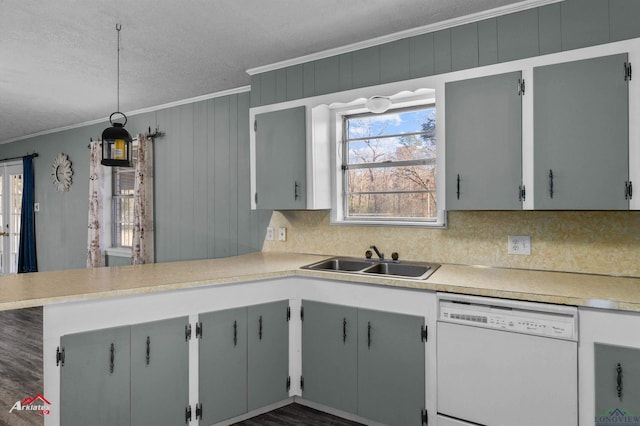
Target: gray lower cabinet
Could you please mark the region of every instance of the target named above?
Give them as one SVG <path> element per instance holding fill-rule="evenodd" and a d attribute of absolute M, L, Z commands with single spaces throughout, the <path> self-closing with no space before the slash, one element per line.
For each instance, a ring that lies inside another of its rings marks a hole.
<path fill-rule="evenodd" d="M 185 423 L 185 411 L 189 403 L 189 345 L 185 333 L 185 327 L 188 323 L 188 316 L 140 324 L 131 326 L 131 425 L 179 425 Z"/>
<path fill-rule="evenodd" d="M 304 300 L 302 305 L 304 318 L 302 324 L 302 357 L 303 393 L 304 398 L 331 407 L 351 413 L 357 413 L 357 370 L 358 333 L 357 308 Z"/>
<path fill-rule="evenodd" d="M 130 425 L 130 327 L 120 327 L 95 331 L 66 335 L 61 338 L 61 350 L 64 350 L 64 360 L 61 366 L 60 413 L 60 424 L 67 426 L 80 426 L 93 425 L 97 426 Z"/>
<path fill-rule="evenodd" d="M 66 425 L 170 425 L 183 424 L 188 403 L 188 344 L 184 332 L 189 318 L 184 317 L 134 325 L 68 335 L 61 337 L 61 347 L 64 351 L 64 362 L 61 368 L 61 424 Z"/>
<path fill-rule="evenodd" d="M 425 344 L 422 337 L 424 322 L 423 317 L 315 302 L 303 301 L 302 349 L 303 359 L 302 369 L 304 382 L 303 398 L 359 415 L 364 418 L 389 425 L 423 425 L 422 416 L 425 403 Z"/>
<path fill-rule="evenodd" d="M 628 132 L 629 127 L 628 106 L 628 79 L 625 73 L 625 65 L 628 61 L 626 53 L 534 68 L 534 209 L 579 210 L 625 210 L 629 208 L 628 194 L 629 176 Z"/>
<path fill-rule="evenodd" d="M 203 407 L 201 424 L 210 425 L 242 414 L 247 412 L 247 307 L 239 308 L 200 314 L 199 319 L 202 325 L 202 336 L 199 342 L 199 389 L 200 401 Z"/>
<path fill-rule="evenodd" d="M 446 111 L 446 206 L 448 210 L 518 210 L 522 208 L 522 98 L 519 83 L 522 77 L 520 71 L 509 73 L 446 83 L 445 87 Z"/>
<path fill-rule="evenodd" d="M 304 209 L 306 205 L 306 107 L 297 107 L 289 109 L 259 114 L 255 115 L 256 183 L 256 192 L 255 196 L 256 208 L 271 210 Z"/>
<path fill-rule="evenodd" d="M 639 415 L 638 409 L 640 405 L 640 349 L 635 348 L 595 343 L 594 348 L 595 370 L 595 418 L 608 416 L 615 417 L 623 416 L 625 412 L 635 415 Z"/>
<path fill-rule="evenodd" d="M 425 406 L 425 345 L 421 334 L 424 324 L 424 317 L 378 311 L 359 309 L 358 314 L 358 415 L 389 425 L 405 426 L 414 425 L 422 425 L 422 412 Z"/>
<path fill-rule="evenodd" d="M 289 356 L 289 329 L 288 325 L 289 315 L 289 305 L 288 300 L 250 306 L 248 308 L 247 342 L 248 350 L 248 373 L 247 377 L 248 387 L 247 405 L 249 411 L 286 399 L 289 395 Z"/>
<path fill-rule="evenodd" d="M 209 425 L 288 398 L 288 350 L 289 344 L 288 317 L 288 300 L 280 301 L 214 312 L 200 314 L 199 319 L 202 331 L 199 346 L 199 391 L 202 414 L 201 424 Z"/>

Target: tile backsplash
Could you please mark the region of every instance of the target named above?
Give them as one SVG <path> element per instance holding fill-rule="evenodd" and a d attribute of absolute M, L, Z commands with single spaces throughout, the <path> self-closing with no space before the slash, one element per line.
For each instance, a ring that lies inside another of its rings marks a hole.
<path fill-rule="evenodd" d="M 640 212 L 512 211 L 494 211 L 448 212 L 448 229 L 430 229 L 426 228 L 330 225 L 328 211 L 285 211 L 273 213 L 270 225 L 276 229 L 276 241 L 264 241 L 263 252 L 289 252 L 363 257 L 369 246 L 375 243 L 388 258 L 394 250 L 400 254 L 400 259 L 462 264 L 640 277 Z M 507 254 L 508 235 L 530 235 L 532 248 L 529 256 Z M 287 241 L 277 241 L 277 229 L 287 226 Z"/>

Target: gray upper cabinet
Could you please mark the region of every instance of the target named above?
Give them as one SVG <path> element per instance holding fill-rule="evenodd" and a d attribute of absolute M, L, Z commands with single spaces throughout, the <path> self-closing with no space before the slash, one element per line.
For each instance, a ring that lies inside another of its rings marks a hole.
<path fill-rule="evenodd" d="M 595 372 L 595 417 L 617 416 L 616 409 L 632 411 L 640 407 L 640 349 L 595 343 L 594 348 Z"/>
<path fill-rule="evenodd" d="M 302 373 L 304 380 L 303 397 L 308 400 L 351 413 L 357 413 L 357 353 L 358 349 L 357 308 L 304 300 L 302 304 L 303 311 L 302 332 Z"/>
<path fill-rule="evenodd" d="M 628 82 L 625 75 L 626 54 L 615 55 L 534 68 L 534 209 L 582 210 L 624 210 L 629 208 L 627 189 L 629 176 L 628 139 L 629 126 L 628 109 Z"/>
<path fill-rule="evenodd" d="M 522 208 L 521 192 L 522 172 L 522 100 L 518 84 L 522 77 L 520 71 L 446 83 L 445 88 L 446 110 L 446 179 L 447 185 L 446 204 L 447 210 L 517 210 Z"/>
<path fill-rule="evenodd" d="M 256 194 L 254 194 L 257 209 L 280 210 L 305 209 L 306 205 L 306 111 L 304 106 L 259 114 L 255 115 L 256 183 Z"/>
<path fill-rule="evenodd" d="M 88 425 L 105 426 L 130 424 L 130 327 L 115 328 L 67 335 L 61 338 L 61 346 L 64 350 L 64 361 L 61 366 L 60 411 L 60 424 L 67 426 L 84 426 Z"/>

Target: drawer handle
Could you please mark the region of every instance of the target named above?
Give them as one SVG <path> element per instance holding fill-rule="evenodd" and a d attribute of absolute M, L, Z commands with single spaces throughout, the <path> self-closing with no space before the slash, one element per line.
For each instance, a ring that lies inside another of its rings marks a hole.
<path fill-rule="evenodd" d="M 457 178 L 457 189 L 456 193 L 458 201 L 460 198 L 460 176 L 458 173 Z"/>
<path fill-rule="evenodd" d="M 549 192 L 550 198 L 553 198 L 554 192 L 554 178 L 552 170 L 550 170 L 549 173 Z"/>
<path fill-rule="evenodd" d="M 259 340 L 262 340 L 263 334 L 263 320 L 261 315 L 259 318 Z"/>
<path fill-rule="evenodd" d="M 346 318 L 343 318 L 343 344 L 346 343 L 347 333 L 347 322 Z"/>
<path fill-rule="evenodd" d="M 617 395 L 619 400 L 621 401 L 622 399 L 623 382 L 622 381 L 622 367 L 620 363 L 617 363 L 616 371 L 617 373 Z"/>
<path fill-rule="evenodd" d="M 114 343 L 111 343 L 110 348 L 110 363 L 109 368 L 110 374 L 113 374 L 114 370 L 115 356 L 115 348 Z"/>
<path fill-rule="evenodd" d="M 299 198 L 299 186 L 300 186 L 297 181 L 294 181 L 294 200 L 298 200 Z"/>
<path fill-rule="evenodd" d="M 234 321 L 233 328 L 233 335 L 234 347 L 237 346 L 237 321 Z"/>
<path fill-rule="evenodd" d="M 150 336 L 147 336 L 146 343 L 146 365 L 149 365 L 150 363 Z"/>
<path fill-rule="evenodd" d="M 368 322 L 368 333 L 367 337 L 368 341 L 368 348 L 372 347 L 371 346 L 372 340 L 371 332 L 372 332 L 371 322 Z"/>

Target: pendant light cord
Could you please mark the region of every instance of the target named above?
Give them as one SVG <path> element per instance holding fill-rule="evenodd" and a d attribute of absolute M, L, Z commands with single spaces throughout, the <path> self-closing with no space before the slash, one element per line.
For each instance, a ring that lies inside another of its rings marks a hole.
<path fill-rule="evenodd" d="M 120 89 L 120 76 L 119 78 L 120 72 L 120 32 L 122 27 L 121 24 L 116 24 L 117 36 L 117 110 L 119 113 L 120 109 L 120 105 L 119 101 L 120 101 L 119 93 Z"/>

